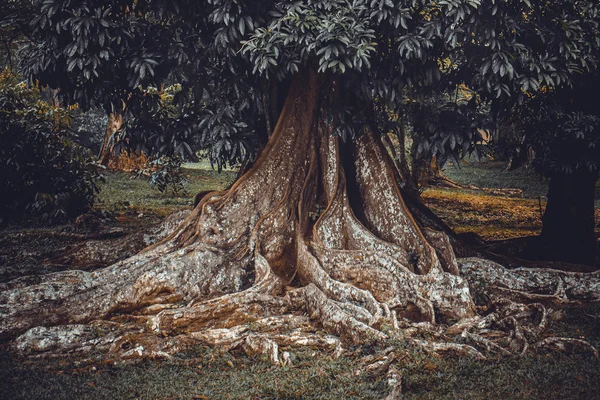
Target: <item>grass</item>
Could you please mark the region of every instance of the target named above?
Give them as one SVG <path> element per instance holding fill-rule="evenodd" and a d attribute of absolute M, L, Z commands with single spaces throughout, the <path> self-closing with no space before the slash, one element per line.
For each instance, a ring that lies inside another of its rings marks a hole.
<path fill-rule="evenodd" d="M 463 160 L 460 168 L 450 165 L 446 166 L 443 172 L 449 178 L 458 183 L 490 188 L 508 188 L 521 189 L 525 198 L 532 198 L 545 197 L 548 190 L 548 182 L 537 174 L 531 169 L 520 169 L 513 171 L 506 171 L 506 162 L 496 161 L 488 161 L 476 162 Z"/>
<path fill-rule="evenodd" d="M 204 170 L 205 165 L 185 164 L 183 170 L 187 183 L 185 187 L 185 192 L 177 196 L 166 193 L 161 193 L 150 185 L 149 178 L 143 176 L 138 178 L 133 174 L 121 172 L 104 171 L 105 182 L 101 186 L 101 190 L 96 207 L 116 212 L 134 211 L 150 213 L 165 217 L 173 212 L 192 205 L 196 193 L 207 190 L 218 190 L 226 188 L 235 179 L 236 171 L 225 171 L 219 173 L 208 168 Z"/>
<path fill-rule="evenodd" d="M 511 198 L 478 191 L 461 189 L 442 189 L 434 187 L 426 188 L 422 195 L 423 202 L 458 233 L 474 232 L 486 240 L 500 240 L 518 237 L 539 235 L 542 228 L 542 217 L 547 203 L 546 196 L 549 184 L 532 170 L 505 171 L 506 163 L 495 161 L 471 162 L 463 161 L 461 168 L 449 165 L 444 170 L 444 174 L 452 180 L 460 184 L 477 186 L 483 188 L 522 189 L 524 198 Z M 600 228 L 600 202 L 596 201 L 596 226 Z"/>
<path fill-rule="evenodd" d="M 296 353 L 293 367 L 274 367 L 261 359 L 253 359 L 241 354 L 231 354 L 217 355 L 210 349 L 199 347 L 191 354 L 184 354 L 179 360 L 167 362 L 145 362 L 135 365 L 115 365 L 82 369 L 71 366 L 60 366 L 56 360 L 44 365 L 22 366 L 9 359 L 3 360 L 11 367 L 4 369 L 0 376 L 3 392 L 13 399 L 203 399 L 358 399 L 379 399 L 387 392 L 383 381 L 354 376 L 355 362 L 346 356 L 335 360 L 325 354 L 318 353 L 305 349 Z"/>
<path fill-rule="evenodd" d="M 542 225 L 541 217 L 546 205 L 546 200 L 542 201 L 541 206 L 537 199 L 531 199 L 511 198 L 491 195 L 465 190 L 429 188 L 422 193 L 423 202 L 429 207 L 458 233 L 473 232 L 488 240 L 497 240 L 523 236 L 536 235 L 540 233 Z"/>
<path fill-rule="evenodd" d="M 108 364 L 92 365 L 72 357 L 48 360 L 14 358 L 0 347 L 0 398 L 17 399 L 241 399 L 382 399 L 387 395 L 388 389 L 385 377 L 358 376 L 353 373 L 358 367 L 358 358 L 377 349 L 354 349 L 354 353 L 335 360 L 327 352 L 316 352 L 309 349 L 287 349 L 295 356 L 292 367 L 274 367 L 261 359 L 250 358 L 238 351 L 220 354 L 214 349 L 199 346 L 168 361 L 146 361 L 136 364 Z M 587 354 L 563 354 L 554 352 L 479 361 L 471 358 L 433 357 L 417 350 L 404 347 L 407 355 L 399 360 L 396 366 L 403 375 L 404 399 L 600 399 L 600 361 Z M 540 229 L 538 196 L 546 190 L 538 179 L 529 172 L 508 176 L 495 164 L 486 163 L 482 165 L 467 164 L 460 170 L 447 168 L 446 173 L 452 180 L 484 187 L 522 188 L 527 198 L 518 199 L 487 195 L 480 192 L 459 190 L 429 189 L 423 195 L 425 202 L 460 232 L 474 231 L 487 238 L 500 238 L 532 234 Z M 185 165 L 184 172 L 188 180 L 187 195 L 176 197 L 161 194 L 149 185 L 147 178 L 131 179 L 131 174 L 107 172 L 98 207 L 119 213 L 164 215 L 191 204 L 195 193 L 205 190 L 225 188 L 235 177 L 233 170 L 221 174 L 205 169 L 206 165 Z M 564 318 L 552 326 L 549 333 L 559 336 L 584 338 L 600 349 L 600 304 L 565 309 Z"/>
<path fill-rule="evenodd" d="M 0 393 L 10 399 L 161 399 L 383 399 L 388 391 L 385 375 L 373 377 L 355 374 L 360 357 L 379 350 L 371 348 L 358 348 L 338 359 L 334 359 L 327 353 L 307 349 L 287 349 L 294 354 L 293 366 L 274 367 L 261 358 L 250 358 L 237 351 L 221 354 L 213 349 L 199 346 L 168 361 L 145 361 L 138 364 L 95 365 L 79 364 L 77 360 L 68 358 L 45 361 L 25 361 L 12 359 L 5 353 L 0 353 Z M 553 352 L 499 359 L 478 360 L 467 357 L 433 357 L 419 350 L 408 347 L 402 341 L 394 343 L 405 352 L 395 366 L 403 374 L 404 399 L 475 399 L 479 400 L 538 399 L 600 399 L 600 361 L 589 354 L 565 354 Z M 600 304 L 566 309 L 564 318 L 552 328 L 552 334 L 583 338 L 600 347 Z"/>

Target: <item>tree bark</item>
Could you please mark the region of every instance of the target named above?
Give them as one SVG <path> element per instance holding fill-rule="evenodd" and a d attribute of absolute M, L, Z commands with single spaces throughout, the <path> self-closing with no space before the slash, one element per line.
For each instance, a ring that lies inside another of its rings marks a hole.
<path fill-rule="evenodd" d="M 0 285 L 0 336 L 14 339 L 18 351 L 38 353 L 93 346 L 124 357 L 133 355 L 152 357 L 179 351 L 187 344 L 200 342 L 228 349 L 239 346 L 250 354 L 263 353 L 275 364 L 279 363 L 278 346 L 304 345 L 341 349 L 343 345 L 384 344 L 391 338 L 404 339 L 431 352 L 446 351 L 483 356 L 473 346 L 446 342 L 452 334 L 485 331 L 468 339 L 496 350 L 483 335 L 491 331 L 496 339 L 504 331 L 503 341 L 525 352 L 529 343 L 514 333 L 539 310 L 546 310 L 540 302 L 561 303 L 584 298 L 600 299 L 600 276 L 560 275 L 555 271 L 507 272 L 500 266 L 485 260 L 457 261 L 447 234 L 418 226 L 405 203 L 395 179 L 392 163 L 378 138 L 368 131 L 342 147 L 331 126 L 321 115 L 330 104 L 322 96 L 322 79 L 314 71 L 306 71 L 295 78 L 271 139 L 254 166 L 228 190 L 204 195 L 188 218 L 162 241 L 125 260 L 94 272 L 72 271 L 41 277 L 26 277 Z M 477 286 L 478 296 L 494 304 L 495 313 L 479 318 L 469 286 Z M 511 299 L 530 299 L 536 306 L 516 305 Z M 560 294 L 546 293 L 560 281 Z M 544 329 L 531 327 L 530 340 Z M 425 333 L 436 343 L 415 338 Z M 515 314 L 510 324 L 496 324 Z M 544 283 L 540 293 L 536 292 L 538 282 Z M 122 345 L 125 340 L 135 347 Z"/>
<path fill-rule="evenodd" d="M 598 172 L 576 171 L 570 174 L 562 173 L 556 173 L 550 180 L 547 206 L 543 218 L 543 227 L 539 240 L 540 253 L 545 259 L 590 265 L 595 265 L 596 248 L 594 208 L 595 188 L 598 177 Z"/>
<path fill-rule="evenodd" d="M 123 123 L 123 119 L 122 115 L 116 112 L 113 112 L 109 114 L 108 122 L 106 130 L 104 142 L 99 156 L 98 163 L 104 166 L 108 166 L 110 159 L 117 156 L 113 154 L 113 135 L 121 129 Z"/>
<path fill-rule="evenodd" d="M 141 169 L 147 164 L 148 160 L 144 153 L 138 154 L 122 151 L 119 152 L 115 151 L 115 147 L 116 141 L 114 135 L 123 127 L 123 115 L 117 112 L 109 113 L 109 117 L 104 142 L 97 163 L 113 170 L 126 171 L 136 171 Z"/>

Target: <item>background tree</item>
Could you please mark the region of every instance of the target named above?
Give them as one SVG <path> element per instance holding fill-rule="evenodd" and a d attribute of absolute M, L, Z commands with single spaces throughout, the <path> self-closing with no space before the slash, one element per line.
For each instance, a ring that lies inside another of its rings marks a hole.
<path fill-rule="evenodd" d="M 47 42 L 36 47 L 37 61 L 29 71 L 45 81 L 52 76 L 65 80 L 64 95 L 84 104 L 92 98 L 92 87 L 106 85 L 99 93 L 117 93 L 131 114 L 145 117 L 144 94 L 138 85 L 179 76 L 189 121 L 198 121 L 199 133 L 213 145 L 215 161 L 236 151 L 235 143 L 249 129 L 258 126 L 264 80 L 290 81 L 288 93 L 271 137 L 254 166 L 227 191 L 207 194 L 184 222 L 163 241 L 126 260 L 100 271 L 59 273 L 36 282 L 17 281 L 1 286 L 2 335 L 16 335 L 36 326 L 86 323 L 136 309 L 144 327 L 128 338 L 144 345 L 140 352 L 148 354 L 191 339 L 232 347 L 242 345 L 249 352 L 263 352 L 279 363 L 277 344 L 310 343 L 326 346 L 340 342 L 315 332 L 315 325 L 351 344 L 381 343 L 397 335 L 401 327 L 420 327 L 442 342 L 458 330 L 484 350 L 506 352 L 483 336 L 468 334 L 486 328 L 505 330 L 508 349 L 526 350 L 529 341 L 537 341 L 546 321 L 528 326 L 529 338 L 519 334 L 522 325 L 532 323 L 527 317 L 547 310 L 538 302 L 542 298 L 551 304 L 598 295 L 598 277 L 564 273 L 547 270 L 510 272 L 489 261 L 474 259 L 457 260 L 445 234 L 428 229 L 425 220 L 415 220 L 401 196 L 392 164 L 376 133 L 373 117 L 380 103 L 393 110 L 406 90 L 439 92 L 463 82 L 490 97 L 519 97 L 526 82 L 554 79 L 567 83 L 574 65 L 585 68 L 586 27 L 570 36 L 563 35 L 562 23 L 542 16 L 550 10 L 572 21 L 599 8 L 595 2 L 551 2 L 542 10 L 526 1 L 486 2 L 475 0 L 429 1 L 332 0 L 287 2 L 212 0 L 205 3 L 149 1 L 124 2 L 45 0 L 35 21 L 38 35 Z M 452 350 L 480 355 L 473 347 L 454 344 L 433 344 L 409 337 L 410 342 L 434 350 Z M 21 343 L 49 335 L 55 337 L 60 328 L 37 328 L 22 336 Z M 583 43 L 578 58 L 560 57 L 560 43 Z M 496 310 L 491 318 L 476 317 L 475 298 Z M 548 48 L 523 40 L 542 31 Z M 559 280 L 563 292 L 540 296 L 545 288 L 556 288 Z M 100 31 L 117 27 L 101 45 Z M 67 78 L 60 78 L 58 65 L 67 66 Z M 82 328 L 78 341 L 88 341 L 87 328 Z M 515 306 L 512 301 L 533 300 L 534 304 Z M 433 324 L 442 324 L 439 335 Z"/>
<path fill-rule="evenodd" d="M 553 88 L 532 98 L 512 113 L 519 122 L 523 133 L 523 144 L 534 151 L 533 165 L 540 174 L 550 179 L 547 208 L 543 218 L 543 229 L 541 235 L 530 247 L 533 256 L 543 259 L 555 259 L 594 265 L 596 258 L 595 211 L 595 187 L 598 177 L 598 164 L 600 160 L 600 111 L 596 105 L 596 94 L 600 86 L 600 81 L 597 74 L 578 77 L 572 87 L 557 89 Z"/>

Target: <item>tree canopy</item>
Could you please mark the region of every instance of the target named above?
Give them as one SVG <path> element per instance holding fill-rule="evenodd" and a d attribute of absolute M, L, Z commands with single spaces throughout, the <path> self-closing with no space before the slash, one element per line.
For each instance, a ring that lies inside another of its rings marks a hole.
<path fill-rule="evenodd" d="M 600 46 L 598 3 L 594 1 L 369 0 L 265 1 L 210 0 L 204 2 L 182 1 L 107 1 L 41 0 L 36 2 L 38 14 L 32 22 L 36 38 L 27 51 L 26 71 L 29 77 L 61 89 L 61 94 L 69 101 L 86 105 L 101 105 L 108 110 L 124 110 L 133 119 L 151 120 L 161 107 L 157 94 L 163 86 L 176 82 L 182 85 L 173 101 L 178 108 L 167 131 L 160 130 L 159 141 L 176 144 L 197 136 L 203 146 L 212 148 L 212 159 L 219 164 L 240 159 L 241 152 L 253 148 L 250 139 L 265 132 L 265 100 L 272 82 L 280 82 L 309 66 L 332 79 L 339 79 L 341 93 L 335 118 L 339 126 L 338 135 L 354 135 L 378 110 L 382 119 L 388 111 L 437 92 L 454 91 L 462 83 L 476 94 L 474 103 L 493 102 L 498 110 L 522 103 L 539 92 L 570 85 L 576 76 L 596 68 Z M 431 148 L 432 155 L 459 154 L 455 138 Z M 138 129 L 150 137 L 148 122 Z M 149 87 L 160 89 L 149 93 Z"/>
<path fill-rule="evenodd" d="M 265 1 L 219 0 L 155 1 L 37 0 L 32 40 L 22 59 L 28 77 L 59 88 L 65 99 L 87 106 L 96 105 L 125 116 L 128 134 L 153 135 L 154 150 L 177 152 L 187 135 L 199 138 L 218 166 L 237 159 L 270 134 L 255 164 L 227 190 L 204 194 L 192 210 L 168 219 L 148 240 L 163 238 L 138 254 L 96 271 L 70 271 L 0 284 L 0 337 L 16 337 L 20 349 L 34 349 L 42 338 L 53 350 L 91 346 L 126 356 L 154 357 L 176 352 L 196 341 L 229 349 L 240 346 L 249 354 L 265 354 L 275 364 L 281 364 L 278 346 L 310 345 L 342 352 L 347 345 L 393 345 L 393 338 L 432 352 L 450 351 L 480 357 L 567 346 L 590 349 L 588 342 L 545 337 L 554 308 L 600 297 L 600 275 L 541 269 L 509 270 L 484 258 L 456 258 L 474 253 L 401 191 L 398 175 L 379 135 L 404 112 L 423 113 L 434 99 L 455 103 L 430 116 L 443 130 L 421 128 L 431 134 L 421 151 L 444 157 L 470 150 L 483 105 L 494 115 L 565 89 L 597 68 L 599 7 L 596 1 L 363 0 Z M 83 263 L 102 251 L 94 245 L 69 254 L 72 264 Z M 140 236 L 118 241 L 121 248 L 130 248 Z M 456 93 L 469 93 L 459 103 Z M 574 133 L 580 120 L 572 119 Z"/>

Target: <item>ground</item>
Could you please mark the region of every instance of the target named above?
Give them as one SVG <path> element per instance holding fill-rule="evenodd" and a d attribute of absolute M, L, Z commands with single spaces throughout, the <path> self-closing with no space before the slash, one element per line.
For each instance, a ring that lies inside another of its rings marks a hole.
<path fill-rule="evenodd" d="M 513 188 L 522 190 L 522 197 L 495 196 L 481 191 L 447 188 L 427 187 L 422 194 L 424 202 L 459 233 L 470 232 L 475 233 L 490 241 L 536 235 L 541 232 L 542 224 L 541 217 L 545 211 L 546 203 L 545 196 L 548 190 L 548 182 L 530 169 L 507 171 L 505 161 L 487 161 L 479 163 L 464 161 L 460 168 L 449 165 L 444 170 L 444 174 L 459 184 L 472 185 L 483 188 Z M 600 233 L 600 201 L 596 200 L 596 231 Z"/>
<path fill-rule="evenodd" d="M 75 359 L 25 360 L 11 358 L 3 350 L 0 356 L 0 393 L 10 399 L 76 398 L 106 399 L 226 399 L 293 399 L 383 398 L 390 391 L 385 377 L 356 373 L 362 359 L 380 354 L 381 349 L 358 347 L 337 360 L 330 354 L 305 349 L 292 354 L 292 366 L 274 367 L 266 360 L 248 357 L 240 352 L 220 354 L 214 349 L 199 347 L 168 361 L 136 364 L 88 364 Z M 396 365 L 403 377 L 402 382 L 406 398 L 425 399 L 430 398 L 509 399 L 524 398 L 587 399 L 600 398 L 600 362 L 591 355 L 548 353 L 525 357 L 516 356 L 500 359 L 476 360 L 468 357 L 444 358 L 430 356 L 411 348 Z M 97 209 L 90 217 L 75 224 L 52 228 L 39 228 L 32 225 L 11 227 L 0 234 L 1 281 L 25 274 L 43 273 L 68 268 L 64 264 L 48 262 L 66 248 L 86 239 L 93 229 L 87 225 L 99 223 L 115 237 L 147 227 L 171 212 L 191 205 L 195 192 L 223 188 L 234 178 L 233 171 L 221 175 L 201 169 L 186 169 L 189 195 L 176 198 L 158 193 L 143 179 L 132 179 L 132 174 L 106 173 L 107 180 Z M 544 193 L 544 184 L 531 173 L 525 173 L 516 180 L 502 181 L 501 164 L 468 165 L 459 170 L 447 170 L 447 174 L 456 181 L 487 187 L 516 187 L 524 190 L 524 198 L 505 198 L 475 191 L 436 189 L 427 189 L 423 195 L 425 202 L 459 232 L 473 231 L 488 239 L 504 239 L 538 232 L 541 226 L 538 196 Z M 564 317 L 553 329 L 556 335 L 583 338 L 600 349 L 600 305 L 566 309 Z"/>

